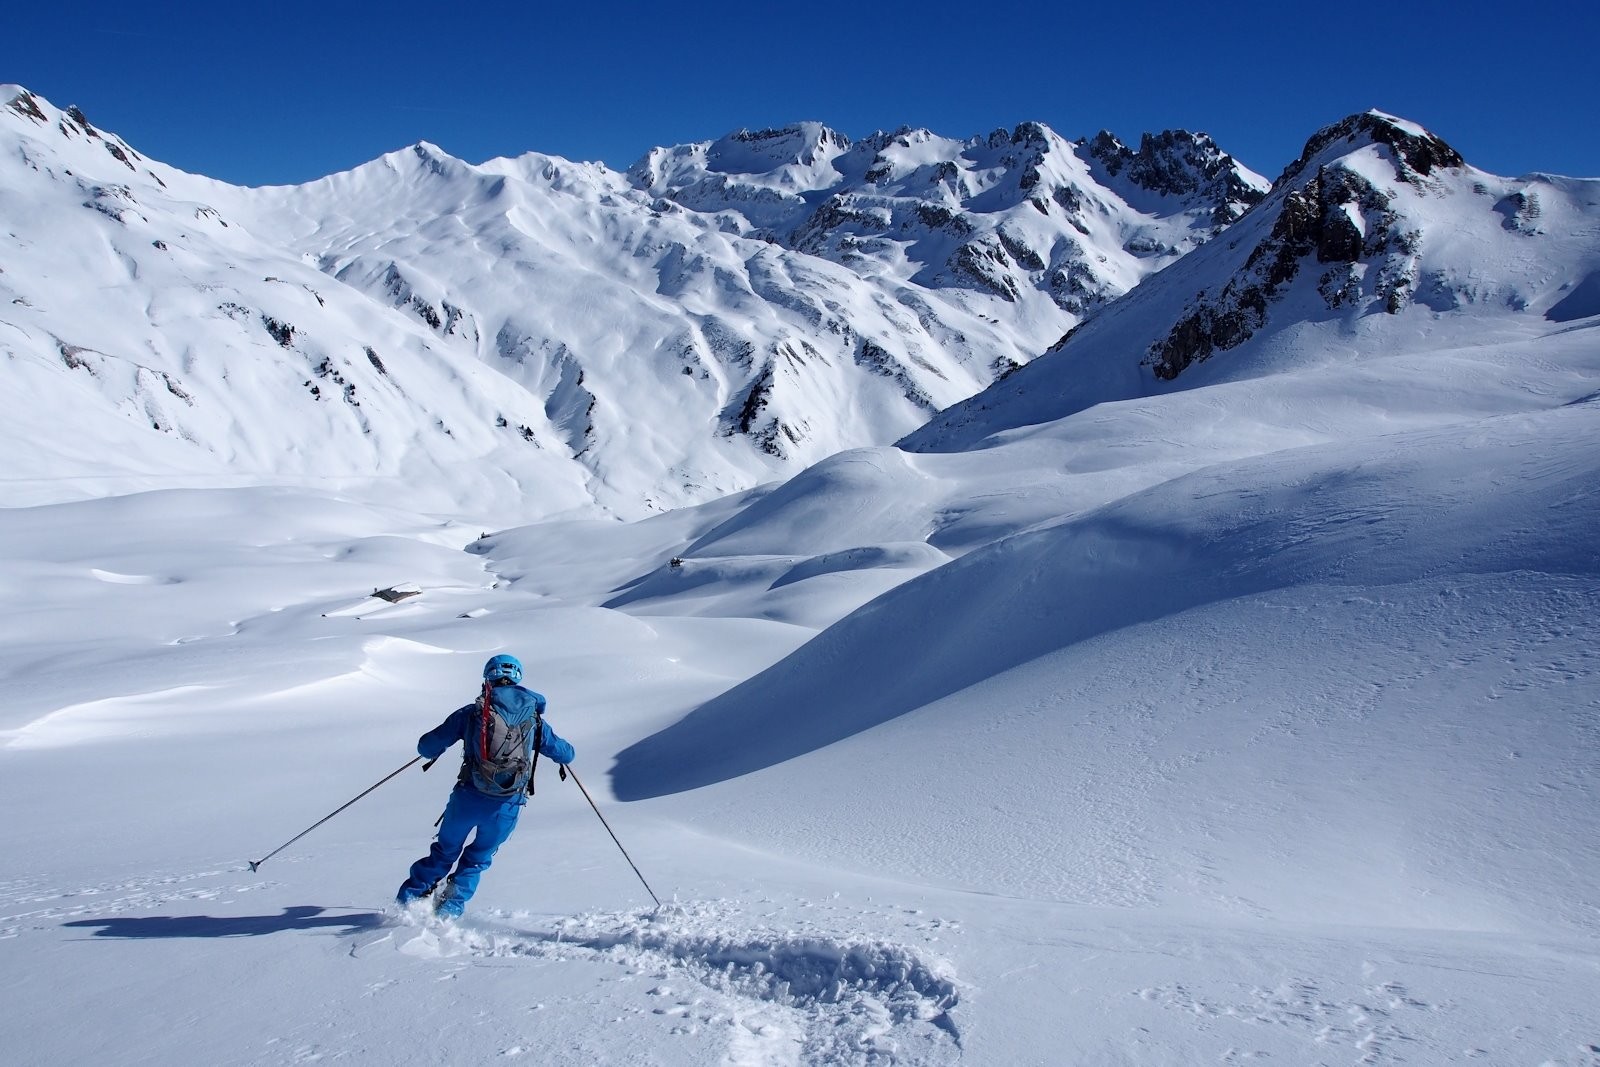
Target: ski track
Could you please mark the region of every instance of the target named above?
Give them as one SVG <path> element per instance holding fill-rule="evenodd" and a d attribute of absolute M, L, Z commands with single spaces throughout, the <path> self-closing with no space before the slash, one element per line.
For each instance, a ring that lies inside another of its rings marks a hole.
<path fill-rule="evenodd" d="M 656 912 L 598 913 L 554 920 L 545 928 L 527 927 L 525 914 L 444 922 L 409 911 L 395 918 L 399 928 L 352 947 L 353 955 L 387 942 L 403 954 L 424 958 L 533 958 L 556 961 L 582 957 L 608 961 L 649 982 L 650 1013 L 672 1019 L 671 1034 L 695 1035 L 703 1027 L 721 1026 L 727 1031 L 727 1064 L 942 1064 L 960 1058 L 960 1033 L 951 1015 L 961 996 L 950 964 L 903 944 L 856 935 L 840 936 L 809 929 L 780 931 L 751 924 L 730 901 L 674 903 Z M 923 929 L 941 929 L 940 920 L 928 920 Z"/>
<path fill-rule="evenodd" d="M 632 1012 L 660 1017 L 669 1036 L 695 1037 L 719 1031 L 729 1067 L 810 1064 L 947 1064 L 961 1057 L 961 1036 L 952 1015 L 962 996 L 950 963 L 919 948 L 859 933 L 833 934 L 826 926 L 858 930 L 883 926 L 883 916 L 805 902 L 795 904 L 805 915 L 783 930 L 747 915 L 737 902 L 672 902 L 659 910 L 556 916 L 492 911 L 447 923 L 419 910 L 387 911 L 380 930 L 362 926 L 358 915 L 342 938 L 352 959 L 385 950 L 446 965 L 443 981 L 475 960 L 534 960 L 555 963 L 578 958 L 622 968 L 630 979 L 647 983 Z M 195 936 L 217 936 L 218 930 L 258 934 L 274 917 L 220 918 L 171 914 L 171 905 L 230 901 L 241 894 L 282 887 L 280 882 L 237 880 L 245 868 L 221 866 L 187 873 L 160 873 L 68 888 L 53 888 L 35 877 L 0 881 L 0 941 L 60 932 L 61 927 L 97 928 L 90 936 L 150 936 L 123 932 L 156 918 L 118 918 L 160 912 L 175 925 L 194 924 Z M 904 926 L 929 942 L 960 929 L 958 924 L 912 911 Z M 326 1050 L 315 1044 L 274 1052 L 292 1062 L 319 1059 Z M 366 984 L 359 996 L 377 998 L 403 984 L 392 976 Z M 331 914 L 315 925 L 337 927 L 343 921 Z"/>

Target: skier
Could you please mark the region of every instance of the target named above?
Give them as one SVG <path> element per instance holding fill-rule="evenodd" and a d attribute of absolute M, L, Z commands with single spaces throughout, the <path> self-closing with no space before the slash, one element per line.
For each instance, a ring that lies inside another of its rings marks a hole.
<path fill-rule="evenodd" d="M 459 917 L 499 846 L 510 836 L 532 786 L 532 774 L 539 752 L 563 766 L 573 761 L 574 749 L 542 720 L 547 698 L 521 686 L 522 664 L 512 655 L 496 655 L 483 667 L 484 689 L 478 700 L 451 713 L 439 726 L 419 737 L 418 754 L 434 760 L 458 740 L 464 743 L 463 764 L 428 855 L 413 864 L 395 899 L 402 908 L 435 892 L 435 913 L 448 918 Z"/>

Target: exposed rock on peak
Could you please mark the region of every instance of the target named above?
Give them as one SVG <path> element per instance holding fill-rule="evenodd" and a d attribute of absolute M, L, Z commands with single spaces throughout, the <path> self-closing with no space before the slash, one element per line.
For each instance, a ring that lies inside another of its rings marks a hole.
<path fill-rule="evenodd" d="M 7 85 L 6 89 L 17 89 L 9 99 L 7 105 L 10 109 L 23 116 L 39 123 L 48 123 L 48 119 L 39 106 L 38 99 L 30 92 Z"/>
<path fill-rule="evenodd" d="M 87 143 L 97 143 L 112 157 L 129 170 L 137 172 L 134 162 L 143 158 L 116 135 L 103 132 L 96 128 L 81 109 L 73 104 L 62 112 L 22 87 L 14 85 L 0 85 L 0 96 L 7 100 L 6 107 L 16 114 L 35 123 L 48 126 L 53 122 L 58 133 L 66 140 L 82 139 Z"/>
<path fill-rule="evenodd" d="M 1146 363 L 1158 379 L 1171 380 L 1192 364 L 1245 342 L 1265 325 L 1269 310 L 1312 257 L 1322 266 L 1316 288 L 1329 312 L 1359 302 L 1392 315 L 1404 309 L 1414 298 L 1419 280 L 1416 256 L 1423 236 L 1392 209 L 1395 194 L 1380 187 L 1370 169 L 1352 164 L 1350 157 L 1369 144 L 1386 146 L 1396 182 L 1414 185 L 1439 170 L 1464 167 L 1464 160 L 1453 148 L 1418 125 L 1374 110 L 1354 115 L 1310 137 L 1300 158 L 1286 169 L 1273 188 L 1280 197 L 1269 235 L 1254 246 L 1244 264 L 1214 297 L 1200 300 L 1151 349 Z"/>
<path fill-rule="evenodd" d="M 1318 278 L 1318 290 L 1329 311 L 1366 299 L 1391 315 L 1408 305 L 1416 282 L 1415 256 L 1421 239 L 1391 208 L 1393 196 L 1356 171 L 1333 161 L 1319 167 L 1308 179 L 1292 188 L 1279 187 L 1282 197 L 1269 234 L 1252 248 L 1244 264 L 1213 298 L 1198 301 L 1150 351 L 1147 363 L 1157 378 L 1170 381 L 1192 364 L 1245 342 L 1265 325 L 1269 310 L 1312 258 L 1327 266 Z"/>
<path fill-rule="evenodd" d="M 1267 190 L 1216 145 L 1210 135 L 1177 129 L 1142 135 L 1138 150 L 1130 149 L 1106 129 L 1085 143 L 1085 150 L 1112 178 L 1123 177 L 1136 187 L 1165 196 L 1186 197 L 1200 196 L 1214 204 L 1213 221 L 1216 226 L 1226 225 L 1263 198 Z"/>
<path fill-rule="evenodd" d="M 92 137 L 100 137 L 99 131 L 95 129 L 81 109 L 75 105 L 71 105 L 66 109 L 65 116 L 72 122 L 84 133 Z"/>
<path fill-rule="evenodd" d="M 1010 142 L 1014 145 L 1033 145 L 1047 147 L 1059 138 L 1046 124 L 1032 121 L 1022 123 L 1015 127 L 1010 136 Z"/>
<path fill-rule="evenodd" d="M 1309 139 L 1299 159 L 1289 165 L 1275 184 L 1293 183 L 1315 160 L 1336 145 L 1338 155 L 1346 154 L 1363 143 L 1385 144 L 1392 149 L 1396 178 L 1411 183 L 1429 175 L 1437 168 L 1459 168 L 1466 162 L 1454 148 L 1418 125 L 1376 110 L 1368 110 L 1321 129 Z"/>
<path fill-rule="evenodd" d="M 410 146 L 409 150 L 423 170 L 438 177 L 447 177 L 450 172 L 450 165 L 459 162 L 437 146 L 425 141 L 420 141 Z"/>
<path fill-rule="evenodd" d="M 1084 144 L 1090 156 L 1100 161 L 1112 176 L 1118 175 L 1134 153 L 1121 140 L 1108 130 L 1102 129 L 1093 138 L 1086 140 Z"/>

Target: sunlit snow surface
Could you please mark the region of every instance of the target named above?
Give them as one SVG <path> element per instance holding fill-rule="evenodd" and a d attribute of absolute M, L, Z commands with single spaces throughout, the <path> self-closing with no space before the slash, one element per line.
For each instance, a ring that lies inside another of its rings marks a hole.
<path fill-rule="evenodd" d="M 1291 1063 L 1593 1062 L 1600 925 L 1593 756 L 1600 731 L 1597 440 L 1600 354 L 1568 333 L 1519 350 L 1549 369 L 1524 391 L 1468 388 L 1494 350 L 1433 364 L 1461 402 L 1449 413 L 1400 360 L 1366 367 L 1416 421 L 1377 417 L 1309 371 L 1088 412 L 968 454 L 847 453 L 779 489 L 631 525 L 578 522 L 496 531 L 285 489 L 170 492 L 0 513 L 4 585 L 6 875 L 0 893 L 13 1044 L 38 1063 L 100 1058 L 202 1063 L 415 1062 L 521 1056 L 543 1063 L 1196 1062 L 1264 1056 Z M 393 888 L 425 846 L 451 773 L 406 773 L 252 874 L 244 867 L 408 759 L 415 736 L 469 694 L 481 659 L 503 648 L 522 654 L 593 795 L 667 907 L 659 914 L 573 785 L 550 774 L 459 928 L 385 914 Z M 1312 404 L 1331 424 L 1310 444 L 1260 414 Z M 423 593 L 391 605 L 369 593 L 400 582 Z M 97 1005 L 101 1026 L 69 1025 L 81 1005 Z"/>
<path fill-rule="evenodd" d="M 1594 224 L 1572 208 L 1558 266 L 1529 314 L 1500 302 L 1294 327 L 1162 396 L 1067 397 L 1070 417 L 1042 421 L 1024 398 L 964 417 L 960 450 L 846 450 L 785 481 L 636 523 L 548 520 L 537 497 L 499 505 L 521 522 L 438 506 L 463 487 L 440 469 L 402 495 L 307 479 L 108 496 L 100 481 L 52 487 L 56 505 L 0 510 L 0 987 L 7 1062 L 43 1063 L 1062 1064 L 1600 1064 L 1600 660 L 1600 321 L 1585 314 Z M 255 861 L 411 758 L 417 735 L 471 697 L 484 658 L 515 651 L 578 755 L 573 767 L 664 906 L 658 910 L 575 785 L 542 765 L 537 793 L 460 925 L 394 911 L 392 893 L 427 844 L 455 767 L 407 771 L 260 867 Z M 158 469 L 166 452 L 139 453 L 130 435 L 125 464 Z M 1487 293 L 1506 263 L 1479 257 Z"/>

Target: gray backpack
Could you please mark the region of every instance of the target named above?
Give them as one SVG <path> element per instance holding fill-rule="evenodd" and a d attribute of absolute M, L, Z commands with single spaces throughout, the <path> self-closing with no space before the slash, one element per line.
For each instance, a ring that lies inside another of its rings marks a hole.
<path fill-rule="evenodd" d="M 478 790 L 494 796 L 514 796 L 530 784 L 532 763 L 529 758 L 530 734 L 536 743 L 542 726 L 542 717 L 537 710 L 532 721 L 509 722 L 505 716 L 506 709 L 494 687 L 486 682 L 470 721 L 465 742 L 465 755 L 461 776 Z"/>

